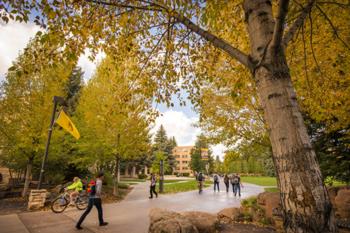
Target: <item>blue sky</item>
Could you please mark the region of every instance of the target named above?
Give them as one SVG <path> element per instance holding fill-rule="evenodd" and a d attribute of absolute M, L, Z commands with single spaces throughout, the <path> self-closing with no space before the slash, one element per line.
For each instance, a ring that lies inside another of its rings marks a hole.
<path fill-rule="evenodd" d="M 193 109 L 193 107 L 188 100 L 186 106 L 180 106 L 176 97 L 173 98 L 174 107 L 169 108 L 164 104 L 155 105 L 162 115 L 156 121 L 151 132 L 154 133 L 159 127 L 162 124 L 165 128 L 169 136 L 175 136 L 179 146 L 180 145 L 193 145 L 198 134 L 200 134 L 201 130 L 193 126 L 198 120 L 199 116 Z M 23 50 L 30 39 L 40 28 L 33 23 L 27 23 L 11 22 L 11 21 L 7 24 L 0 23 L 0 81 L 4 79 L 5 74 L 7 70 L 11 65 L 13 60 L 18 56 L 20 51 Z M 92 62 L 87 58 L 88 54 L 80 57 L 78 64 L 85 71 L 84 78 L 87 81 L 93 74 L 97 63 L 103 59 L 103 54 L 98 55 L 96 60 Z M 212 147 L 214 155 L 218 155 L 223 158 L 225 147 L 222 145 L 217 145 Z M 186 93 L 182 91 L 183 98 L 186 98 Z"/>

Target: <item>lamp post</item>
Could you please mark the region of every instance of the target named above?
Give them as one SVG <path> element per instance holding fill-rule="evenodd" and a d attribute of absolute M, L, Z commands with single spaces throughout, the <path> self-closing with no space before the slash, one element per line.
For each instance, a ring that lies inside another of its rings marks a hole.
<path fill-rule="evenodd" d="M 48 132 L 48 137 L 46 145 L 45 152 L 43 159 L 41 168 L 40 173 L 39 180 L 38 184 L 37 189 L 40 189 L 42 184 L 44 172 L 45 172 L 45 167 L 48 155 L 49 147 L 52 133 L 54 121 L 55 121 L 55 118 L 57 106 L 59 104 L 63 106 L 65 105 L 65 101 L 63 97 L 55 96 L 53 98 L 53 104 L 54 102 L 52 116 L 51 115 L 51 120 Z"/>
<path fill-rule="evenodd" d="M 163 193 L 164 189 L 164 161 L 162 160 L 160 160 L 160 177 L 159 188 L 159 192 L 162 193 Z"/>

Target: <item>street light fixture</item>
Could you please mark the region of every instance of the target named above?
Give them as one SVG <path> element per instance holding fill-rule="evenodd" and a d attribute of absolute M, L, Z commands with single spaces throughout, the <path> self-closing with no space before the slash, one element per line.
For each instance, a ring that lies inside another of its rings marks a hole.
<path fill-rule="evenodd" d="M 54 121 L 55 121 L 55 118 L 57 106 L 58 104 L 62 106 L 66 106 L 66 103 L 63 97 L 55 96 L 53 98 L 54 107 L 53 105 L 53 110 L 51 118 L 51 120 L 48 132 L 48 137 L 46 145 L 45 152 L 43 159 L 41 168 L 40 173 L 39 180 L 38 184 L 37 189 L 40 189 L 42 184 L 44 172 L 45 172 L 45 167 L 48 155 L 49 147 L 52 133 Z"/>

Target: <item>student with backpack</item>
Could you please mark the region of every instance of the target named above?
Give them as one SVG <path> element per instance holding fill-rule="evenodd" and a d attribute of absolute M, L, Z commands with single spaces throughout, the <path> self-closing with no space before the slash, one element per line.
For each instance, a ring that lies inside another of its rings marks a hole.
<path fill-rule="evenodd" d="M 226 191 L 228 194 L 229 190 L 229 176 L 226 174 L 225 173 L 224 179 L 224 183 L 226 187 Z"/>
<path fill-rule="evenodd" d="M 218 192 L 220 192 L 219 183 L 219 177 L 216 173 L 214 176 L 214 193 L 216 190 L 216 186 L 218 190 Z"/>
<path fill-rule="evenodd" d="M 96 181 L 92 180 L 89 181 L 87 192 L 88 190 L 89 197 L 89 201 L 87 209 L 85 211 L 80 218 L 77 224 L 76 223 L 76 228 L 79 230 L 84 229 L 80 226 L 93 207 L 94 206 L 97 208 L 98 212 L 99 226 L 104 226 L 108 225 L 108 222 L 105 222 L 103 219 L 102 203 L 101 200 L 102 182 L 104 177 L 104 175 L 101 171 L 96 177 Z"/>
<path fill-rule="evenodd" d="M 243 187 L 241 183 L 240 177 L 239 174 L 234 174 L 232 177 L 231 182 L 234 195 L 235 196 L 236 196 L 238 191 L 239 197 L 241 197 L 241 186 Z"/>
<path fill-rule="evenodd" d="M 153 197 L 153 192 L 156 196 L 156 198 L 158 197 L 158 193 L 156 191 L 156 184 L 157 180 L 155 174 L 153 173 L 151 173 L 150 182 L 151 180 L 150 189 L 150 195 L 149 199 L 152 199 Z"/>
<path fill-rule="evenodd" d="M 203 176 L 202 172 L 199 172 L 198 176 L 197 174 L 197 179 L 199 191 L 199 194 L 202 193 L 203 189 L 204 175 Z"/>

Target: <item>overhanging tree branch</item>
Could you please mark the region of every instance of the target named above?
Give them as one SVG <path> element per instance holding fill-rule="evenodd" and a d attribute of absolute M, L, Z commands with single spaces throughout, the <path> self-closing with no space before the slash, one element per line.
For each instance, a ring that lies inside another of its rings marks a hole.
<path fill-rule="evenodd" d="M 299 16 L 294 22 L 293 24 L 285 34 L 283 38 L 283 43 L 286 48 L 289 42 L 290 42 L 299 28 L 303 25 L 305 20 L 310 12 L 315 2 L 315 0 L 309 0 L 308 4 L 306 5 L 302 11 Z"/>
<path fill-rule="evenodd" d="M 253 65 L 249 59 L 248 55 L 247 55 L 238 49 L 233 47 L 229 43 L 222 39 L 201 28 L 197 25 L 187 18 L 175 12 L 172 12 L 172 16 L 178 20 L 178 22 L 179 22 L 185 26 L 190 30 L 203 38 L 214 45 L 216 47 L 221 49 L 237 60 L 242 64 L 251 70 L 253 69 Z"/>
<path fill-rule="evenodd" d="M 335 36 L 340 40 L 345 47 L 350 50 L 350 47 L 340 36 L 337 29 L 331 20 L 325 12 L 320 6 L 316 6 L 319 11 L 320 11 L 331 27 Z"/>
<path fill-rule="evenodd" d="M 111 1 L 93 0 L 87 0 L 85 1 L 89 2 L 102 5 L 108 6 L 112 6 L 124 8 L 135 9 L 141 10 L 156 11 L 162 11 L 162 9 L 156 8 L 151 7 L 151 5 L 133 5 L 120 2 L 116 1 Z"/>
<path fill-rule="evenodd" d="M 278 11 L 274 28 L 273 36 L 272 38 L 271 45 L 273 48 L 280 47 L 282 39 L 284 28 L 285 20 L 287 13 L 288 12 L 289 0 L 280 0 L 279 3 Z"/>
<path fill-rule="evenodd" d="M 232 46 L 226 41 L 222 39 L 203 29 L 184 16 L 155 1 L 140 1 L 149 4 L 147 5 L 136 5 L 126 4 L 125 2 L 111 1 L 110 2 L 99 0 L 86 0 L 86 1 L 98 4 L 118 7 L 122 7 L 126 8 L 143 10 L 164 12 L 170 14 L 170 16 L 175 18 L 178 22 L 182 24 L 189 29 L 206 40 L 211 43 L 216 47 L 221 49 L 226 52 L 232 57 L 239 61 L 242 64 L 248 68 L 248 69 L 253 70 L 253 65 L 249 58 L 249 56 L 238 49 Z"/>

